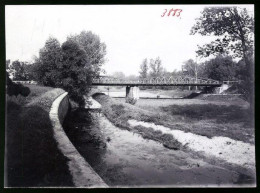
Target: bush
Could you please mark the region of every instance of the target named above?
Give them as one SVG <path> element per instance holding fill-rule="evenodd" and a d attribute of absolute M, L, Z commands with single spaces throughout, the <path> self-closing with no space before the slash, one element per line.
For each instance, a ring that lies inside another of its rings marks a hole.
<path fill-rule="evenodd" d="M 137 100 L 137 99 L 129 97 L 126 97 L 126 103 L 132 104 L 132 105 L 136 104 Z"/>
<path fill-rule="evenodd" d="M 10 96 L 14 96 L 18 97 L 16 96 L 21 95 L 25 97 L 26 97 L 30 94 L 30 90 L 29 88 L 24 86 L 21 84 L 17 84 L 13 82 L 12 81 L 9 77 L 8 73 L 6 73 L 7 79 L 7 94 Z"/>

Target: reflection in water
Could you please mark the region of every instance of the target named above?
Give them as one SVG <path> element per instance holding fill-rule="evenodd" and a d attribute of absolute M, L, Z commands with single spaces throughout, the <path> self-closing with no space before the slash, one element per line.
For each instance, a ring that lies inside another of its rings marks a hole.
<path fill-rule="evenodd" d="M 181 151 L 176 151 L 168 149 L 155 141 L 144 139 L 138 134 L 133 133 L 126 130 L 121 130 L 113 125 L 101 114 L 84 110 L 75 110 L 70 113 L 64 123 L 64 128 L 72 142 L 81 154 L 109 186 L 136 186 L 145 185 L 194 186 L 202 185 L 203 186 L 234 186 L 241 178 L 238 173 L 224 168 L 212 165 L 200 159 L 193 159 L 188 153 Z"/>

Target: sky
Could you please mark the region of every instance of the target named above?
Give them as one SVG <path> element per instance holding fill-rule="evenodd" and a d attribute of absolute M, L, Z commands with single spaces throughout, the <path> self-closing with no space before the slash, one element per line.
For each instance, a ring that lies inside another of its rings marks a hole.
<path fill-rule="evenodd" d="M 91 31 L 99 36 L 101 41 L 105 43 L 107 47 L 106 62 L 103 67 L 108 75 L 120 71 L 127 75 L 138 75 L 140 65 L 145 58 L 149 59 L 153 58 L 160 57 L 163 66 L 167 71 L 179 70 L 185 61 L 192 59 L 200 63 L 204 59 L 196 58 L 195 52 L 198 45 L 202 45 L 209 42 L 216 37 L 196 35 L 190 35 L 191 28 L 195 23 L 195 18 L 199 17 L 201 12 L 206 5 L 22 5 L 10 5 L 6 7 L 6 59 L 25 61 L 32 61 L 34 55 L 38 57 L 39 49 L 43 47 L 47 39 L 51 36 L 57 38 L 62 44 L 66 39 L 68 35 L 75 34 L 79 34 L 82 30 Z M 176 9 L 183 9 L 179 17 L 175 16 L 166 16 L 162 17 L 166 8 L 168 12 L 171 8 Z M 254 5 L 240 5 L 240 7 L 246 7 L 253 15 Z"/>

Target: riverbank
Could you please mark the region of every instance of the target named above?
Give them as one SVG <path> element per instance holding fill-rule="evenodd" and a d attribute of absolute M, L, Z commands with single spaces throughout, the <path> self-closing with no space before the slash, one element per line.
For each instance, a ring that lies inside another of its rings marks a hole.
<path fill-rule="evenodd" d="M 134 106 L 127 103 L 122 103 L 118 102 L 111 98 L 105 95 L 99 94 L 95 95 L 93 95 L 93 98 L 99 102 L 102 106 L 102 111 L 107 118 L 114 124 L 119 127 L 136 132 L 143 136 L 143 138 L 150 139 L 152 139 L 160 142 L 167 147 L 173 149 L 179 149 L 181 148 L 181 144 L 172 137 L 173 136 L 168 134 L 164 134 L 161 132 L 155 131 L 152 129 L 147 128 L 140 126 L 136 126 L 132 128 L 130 126 L 128 122 L 130 119 L 140 120 L 151 122 L 158 122 L 162 117 L 156 113 L 148 111 L 146 111 Z"/>
<path fill-rule="evenodd" d="M 120 127 L 116 127 L 114 123 L 108 120 L 107 117 L 95 110 L 79 109 L 75 109 L 70 112 L 65 121 L 64 128 L 69 138 L 80 153 L 94 169 L 110 187 L 199 187 L 203 186 L 208 187 L 237 187 L 239 186 L 250 187 L 254 186 L 255 180 L 254 174 L 248 173 L 239 167 L 235 167 L 213 157 L 211 159 L 194 154 L 188 147 L 181 147 L 177 150 L 166 148 L 159 142 L 153 138 L 157 134 L 151 133 L 150 140 L 144 137 L 151 128 L 145 130 L 146 126 L 140 126 L 139 131 L 131 127 L 123 129 Z M 120 115 L 121 116 L 126 109 L 124 105 Z M 165 131 L 156 131 L 160 134 L 165 134 Z M 105 110 L 102 105 L 103 112 Z M 114 105 L 112 108 L 116 108 Z"/>
<path fill-rule="evenodd" d="M 196 151 L 200 156 L 205 157 L 212 163 L 214 161 L 221 165 L 226 165 L 233 164 L 241 169 L 249 170 L 248 174 L 255 178 L 254 135 L 254 130 L 250 122 L 250 117 L 246 114 L 248 110 L 241 106 L 212 104 L 208 104 L 174 105 L 161 105 L 163 100 L 155 100 L 151 102 L 148 100 L 140 103 L 140 99 L 135 106 L 125 103 L 123 99 L 114 99 L 104 95 L 97 94 L 92 97 L 102 104 L 102 111 L 107 118 L 114 124 L 119 127 L 139 133 L 145 138 L 151 139 L 159 142 L 169 148 L 177 150 Z M 173 135 L 174 130 L 189 135 L 189 133 L 198 137 L 198 144 L 194 143 L 193 137 L 189 137 L 189 140 L 181 141 L 178 135 Z M 172 132 L 164 132 L 160 129 L 156 129 L 153 125 L 163 126 Z M 215 146 L 208 149 L 206 143 L 215 143 Z M 243 148 L 233 151 L 232 148 L 235 143 L 234 148 L 239 148 L 242 143 Z M 226 139 L 221 141 L 221 144 L 214 142 L 219 139 Z M 137 124 L 130 124 L 132 120 L 136 121 Z M 195 149 L 191 147 L 201 147 L 197 149 Z M 214 153 L 209 154 L 210 151 L 215 151 Z M 250 149 L 243 149 L 248 146 Z M 205 151 L 200 151 L 203 147 Z M 205 148 L 209 150 L 207 152 Z M 227 159 L 225 156 L 229 156 Z"/>
<path fill-rule="evenodd" d="M 138 121 L 151 122 L 157 125 L 161 125 L 173 129 L 177 129 L 185 132 L 189 132 L 211 138 L 217 136 L 228 137 L 232 139 L 242 141 L 246 143 L 254 144 L 254 123 L 252 118 L 248 112 L 249 110 L 246 103 L 236 104 L 236 101 L 217 102 L 211 101 L 201 101 L 197 99 L 184 99 L 168 100 L 148 99 L 150 100 L 142 99 L 138 100 L 136 104 L 132 105 L 125 103 L 125 99 L 115 99 L 101 94 L 97 94 L 92 96 L 102 105 L 102 109 L 104 113 L 114 124 L 124 128 L 129 128 L 127 121 L 133 119 Z"/>
<path fill-rule="evenodd" d="M 67 160 L 61 153 L 53 136 L 53 131 L 51 122 L 49 116 L 49 112 L 53 101 L 64 92 L 62 89 L 56 89 L 48 87 L 44 87 L 35 85 L 25 85 L 30 88 L 31 92 L 28 97 L 24 97 L 20 96 L 16 97 L 11 97 L 7 96 L 7 106 L 6 149 L 6 161 L 5 184 L 6 187 L 64 187 L 73 186 L 72 179 L 67 166 Z"/>

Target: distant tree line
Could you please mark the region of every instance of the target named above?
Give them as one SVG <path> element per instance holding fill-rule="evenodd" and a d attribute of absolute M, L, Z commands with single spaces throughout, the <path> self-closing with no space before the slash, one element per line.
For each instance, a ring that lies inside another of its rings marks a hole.
<path fill-rule="evenodd" d="M 236 7 L 210 7 L 204 9 L 201 13 L 200 17 L 196 19 L 195 25 L 191 29 L 191 35 L 199 34 L 203 36 L 212 35 L 219 37 L 216 40 L 204 45 L 198 47 L 196 53 L 198 58 L 213 56 L 215 57 L 205 62 L 198 62 L 191 59 L 184 62 L 181 70 L 177 71 L 168 72 L 163 66 L 162 60 L 158 57 L 154 59 L 149 59 L 145 58 L 140 65 L 139 77 L 135 76 L 126 76 L 121 72 L 116 72 L 112 75 L 117 78 L 132 80 L 147 78 L 178 76 L 190 76 L 192 77 L 213 79 L 221 81 L 228 80 L 243 80 L 238 87 L 240 91 L 250 103 L 252 108 L 254 93 L 254 19 L 249 15 L 247 10 Z M 66 41 L 61 45 L 57 39 L 51 37 L 46 41 L 45 45 L 39 52 L 39 57 L 35 57 L 34 63 L 30 64 L 16 60 L 10 64 L 10 60 L 6 62 L 8 73 L 12 75 L 14 80 L 35 80 L 44 85 L 63 88 L 68 91 L 71 98 L 84 106 L 84 100 L 83 95 L 89 92 L 92 77 L 98 76 L 101 71 L 101 66 L 105 61 L 106 45 L 100 41 L 99 37 L 91 32 L 84 31 L 79 34 L 68 36 Z M 237 63 L 234 59 L 234 58 L 239 59 Z"/>

